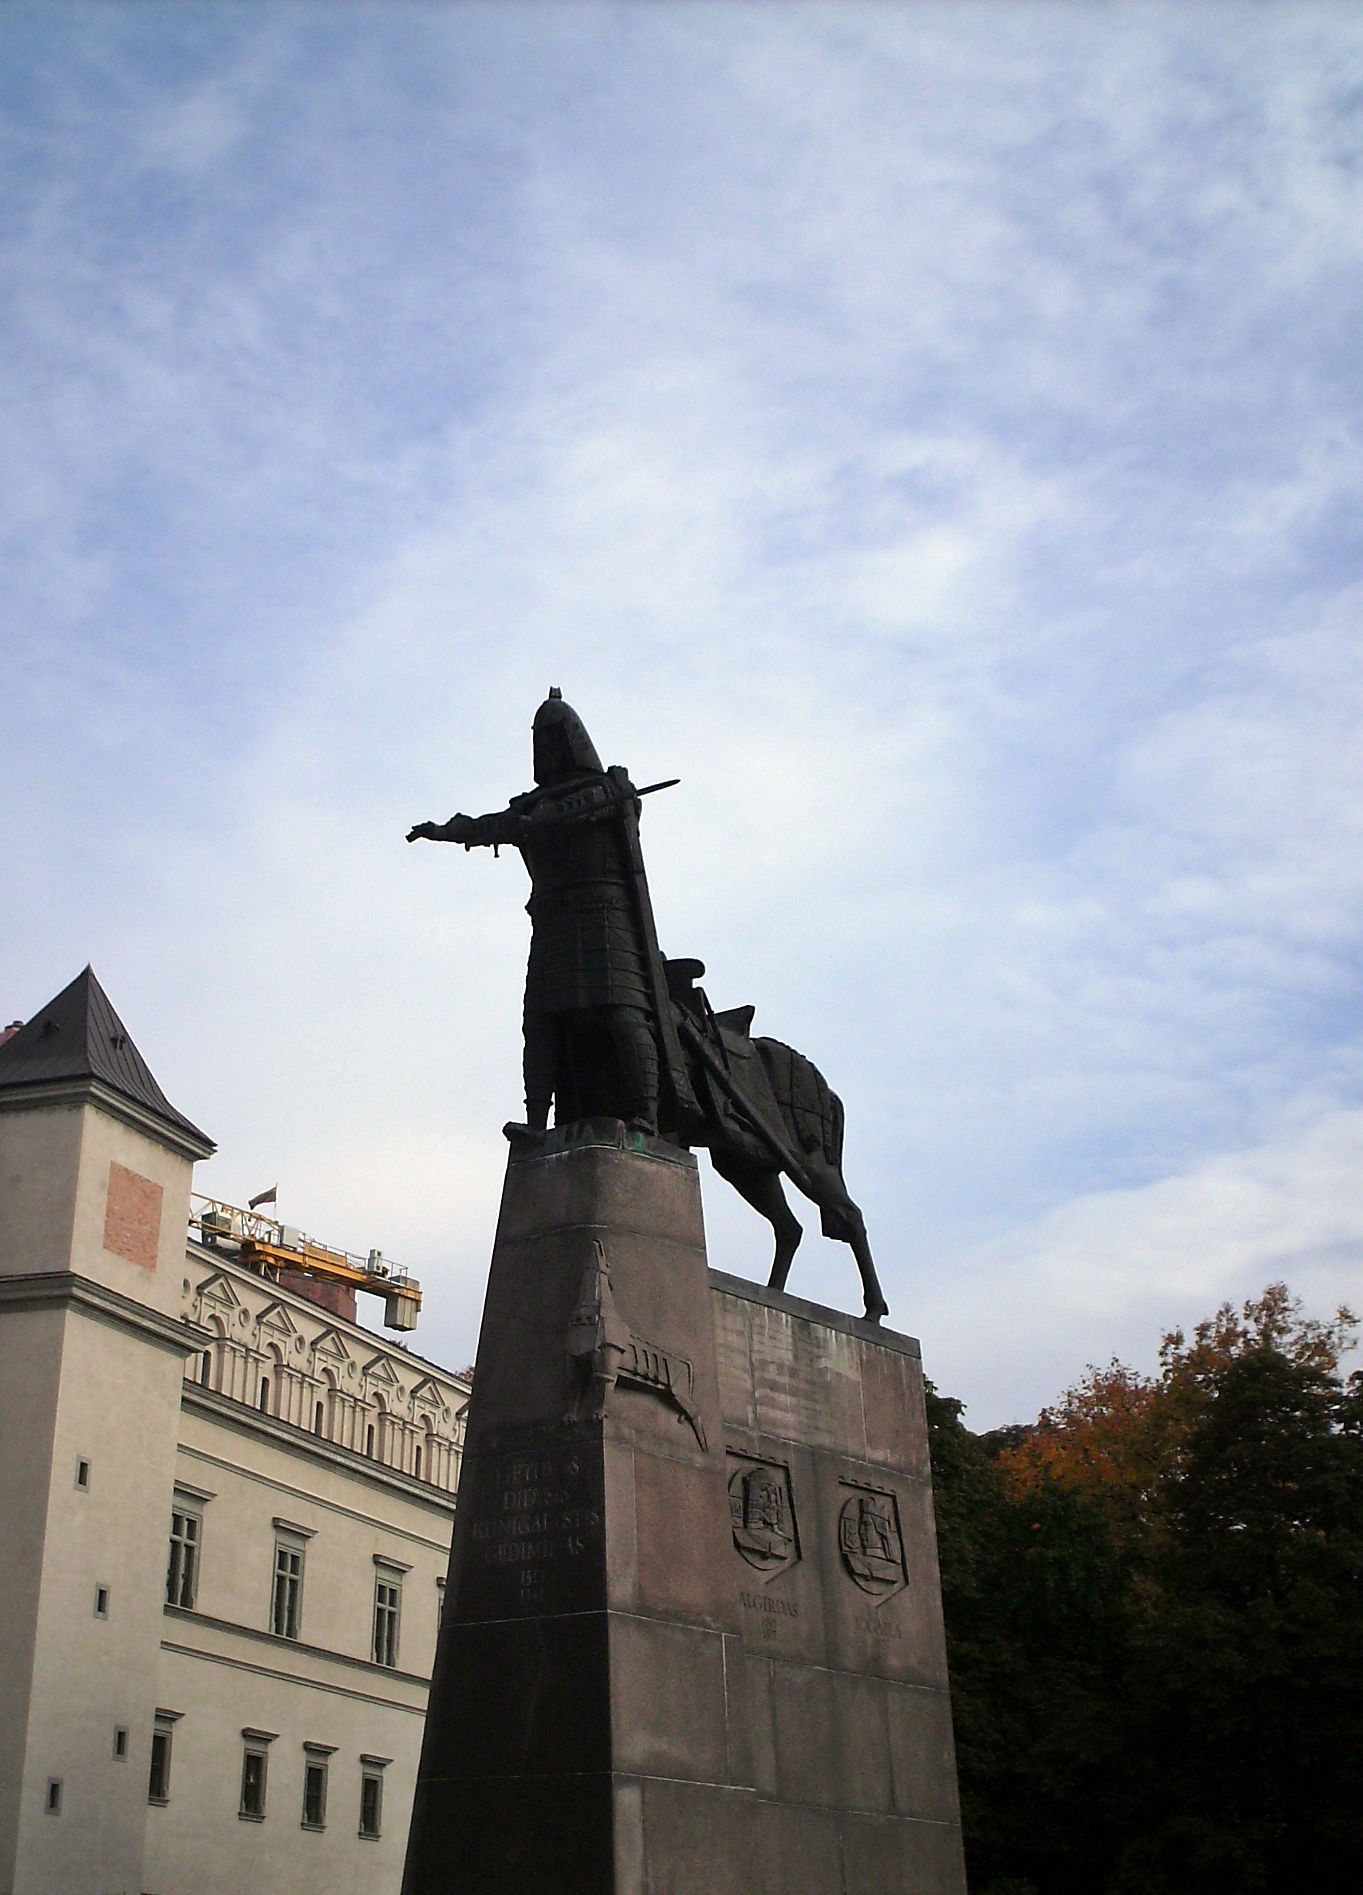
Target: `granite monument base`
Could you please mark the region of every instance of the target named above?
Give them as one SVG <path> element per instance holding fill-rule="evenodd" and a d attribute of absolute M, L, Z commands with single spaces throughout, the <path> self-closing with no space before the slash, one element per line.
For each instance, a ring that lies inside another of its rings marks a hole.
<path fill-rule="evenodd" d="M 918 1348 L 909 1338 L 707 1270 L 696 1162 L 682 1151 L 596 1121 L 518 1152 L 509 1164 L 477 1357 L 446 1606 L 408 1853 L 404 1895 L 965 1895 Z"/>

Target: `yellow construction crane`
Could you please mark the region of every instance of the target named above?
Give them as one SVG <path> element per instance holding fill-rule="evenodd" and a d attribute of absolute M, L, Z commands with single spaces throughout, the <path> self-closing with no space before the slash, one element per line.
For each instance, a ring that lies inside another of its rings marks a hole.
<path fill-rule="evenodd" d="M 384 1327 L 407 1332 L 416 1327 L 422 1301 L 421 1285 L 406 1270 L 387 1261 L 379 1250 L 371 1250 L 366 1258 L 325 1247 L 302 1231 L 229 1204 L 194 1193 L 191 1203 L 190 1227 L 197 1226 L 203 1241 L 212 1248 L 224 1243 L 237 1245 L 239 1261 L 254 1272 L 277 1281 L 286 1269 L 384 1297 Z"/>

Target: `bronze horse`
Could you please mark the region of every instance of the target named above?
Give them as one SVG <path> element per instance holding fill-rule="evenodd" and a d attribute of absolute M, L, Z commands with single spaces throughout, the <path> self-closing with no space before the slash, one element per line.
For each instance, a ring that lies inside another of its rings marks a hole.
<path fill-rule="evenodd" d="M 889 1313 L 869 1250 L 864 1221 L 842 1178 L 843 1109 L 812 1062 L 778 1041 L 750 1036 L 752 1007 L 715 1014 L 695 980 L 705 972 L 700 961 L 664 961 L 659 948 L 638 833 L 641 799 L 676 780 L 635 788 L 622 766 L 605 769 L 581 719 L 555 688 L 536 712 L 533 727 L 534 788 L 490 814 L 415 824 L 406 838 L 519 849 L 530 873 L 532 930 L 524 1012 L 526 1124 L 510 1132 L 542 1138 L 552 1107 L 557 1125 L 599 1116 L 618 1118 L 640 1136 L 654 1134 L 709 1148 L 715 1168 L 772 1226 L 776 1243 L 770 1286 L 783 1289 L 803 1230 L 785 1200 L 780 1181 L 784 1174 L 819 1208 L 824 1234 L 848 1243 L 858 1263 L 869 1321 Z"/>
<path fill-rule="evenodd" d="M 703 1113 L 703 1124 L 687 1127 L 685 1143 L 708 1148 L 714 1168 L 773 1228 L 775 1251 L 769 1286 L 783 1290 L 803 1231 L 781 1188 L 783 1174 L 818 1208 L 824 1236 L 848 1243 L 857 1264 L 864 1293 L 866 1319 L 878 1323 L 889 1311 L 873 1262 L 863 1215 L 849 1194 L 842 1175 L 843 1105 L 811 1060 L 777 1040 L 749 1035 L 754 1009 L 748 1006 L 716 1014 L 695 981 L 705 970 L 700 961 L 666 961 L 668 985 L 689 1077 Z"/>

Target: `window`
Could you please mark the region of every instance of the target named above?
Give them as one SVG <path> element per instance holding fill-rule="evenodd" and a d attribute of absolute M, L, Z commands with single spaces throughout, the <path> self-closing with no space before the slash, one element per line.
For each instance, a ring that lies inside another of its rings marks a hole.
<path fill-rule="evenodd" d="M 375 1454 L 376 1438 L 375 1424 L 369 1423 L 366 1429 L 366 1455 L 373 1458 Z"/>
<path fill-rule="evenodd" d="M 318 1829 L 324 1826 L 326 1795 L 326 1763 L 319 1760 L 309 1760 L 305 1765 L 304 1777 L 303 1826 Z"/>
<path fill-rule="evenodd" d="M 168 1800 L 172 1731 L 158 1727 L 153 1731 L 148 1791 L 149 1801 L 162 1804 Z"/>
<path fill-rule="evenodd" d="M 262 1376 L 259 1387 L 258 1406 L 261 1412 L 268 1412 L 270 1403 L 270 1377 Z"/>
<path fill-rule="evenodd" d="M 129 1732 L 126 1727 L 115 1727 L 112 1754 L 115 1760 L 123 1761 L 127 1759 Z"/>
<path fill-rule="evenodd" d="M 62 1780 L 57 1778 L 49 1778 L 46 1785 L 45 1806 L 46 1813 L 57 1814 L 61 1812 L 62 1794 Z"/>
<path fill-rule="evenodd" d="M 97 1585 L 94 1598 L 94 1615 L 98 1618 L 107 1619 L 109 1615 L 110 1595 L 110 1588 L 105 1585 Z"/>
<path fill-rule="evenodd" d="M 302 1823 L 303 1828 L 319 1830 L 325 1826 L 327 1796 L 328 1762 L 336 1747 L 306 1742 L 304 1746 L 305 1754 Z"/>
<path fill-rule="evenodd" d="M 276 1636 L 297 1639 L 300 1632 L 304 1550 L 302 1546 L 281 1540 L 276 1543 L 271 1610 L 271 1629 Z"/>
<path fill-rule="evenodd" d="M 417 1479 L 422 1478 L 423 1456 L 423 1451 L 421 1446 L 417 1445 L 414 1450 L 414 1474 Z"/>
<path fill-rule="evenodd" d="M 313 1426 L 314 1433 L 319 1436 L 324 1435 L 325 1413 L 325 1407 L 323 1402 L 319 1400 L 315 1404 Z"/>
<path fill-rule="evenodd" d="M 361 1756 L 360 1812 L 358 1833 L 361 1838 L 376 1839 L 381 1836 L 384 1772 L 388 1759 Z"/>
<path fill-rule="evenodd" d="M 401 1585 L 399 1580 L 381 1573 L 376 1580 L 373 1623 L 373 1659 L 376 1664 L 395 1668 L 398 1658 L 398 1643 L 401 1597 Z"/>
<path fill-rule="evenodd" d="M 181 1713 L 157 1709 L 152 1736 L 148 1791 L 148 1801 L 160 1805 L 169 1801 L 173 1727 Z"/>
<path fill-rule="evenodd" d="M 240 1816 L 260 1821 L 264 1818 L 268 1752 L 248 1747 L 243 1753 Z"/>
<path fill-rule="evenodd" d="M 166 1604 L 191 1609 L 195 1604 L 202 1523 L 201 1518 L 196 1512 L 178 1506 L 173 1508 L 166 1585 Z"/>
<path fill-rule="evenodd" d="M 90 1463 L 88 1459 L 78 1458 L 76 1462 L 75 1479 L 74 1483 L 76 1488 L 80 1490 L 88 1491 L 90 1484 Z"/>
<path fill-rule="evenodd" d="M 248 1727 L 242 1733 L 244 1743 L 242 1765 L 239 1815 L 243 1820 L 261 1821 L 265 1818 L 268 1764 L 268 1746 L 274 1741 L 275 1733 L 256 1730 Z"/>
<path fill-rule="evenodd" d="M 199 1383 L 204 1386 L 211 1386 L 213 1370 L 213 1351 L 209 1349 L 202 1352 L 199 1367 Z"/>

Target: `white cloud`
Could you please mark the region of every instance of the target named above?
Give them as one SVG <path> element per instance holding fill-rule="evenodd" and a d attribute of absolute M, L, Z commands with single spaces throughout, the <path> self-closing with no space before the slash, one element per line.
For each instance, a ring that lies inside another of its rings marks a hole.
<path fill-rule="evenodd" d="M 949 1285 L 927 1283 L 920 1289 L 924 1326 L 935 1317 L 943 1341 L 933 1371 L 942 1385 L 969 1396 L 974 1426 L 1031 1417 L 1039 1375 L 1058 1389 L 1076 1381 L 1085 1363 L 1116 1355 L 1149 1372 L 1163 1331 L 1196 1323 L 1225 1299 L 1238 1302 L 1283 1278 L 1317 1312 L 1330 1312 L 1343 1301 L 1357 1308 L 1363 1293 L 1363 1234 L 1358 1205 L 1358 1178 L 1363 1160 L 1363 1111 L 1330 1111 L 1248 1150 L 1224 1153 L 1189 1171 L 1136 1189 L 1085 1194 L 957 1260 Z"/>
<path fill-rule="evenodd" d="M 9 310 L 11 668 L 0 720 L 21 790 L 8 885 L 34 891 L 13 934 L 15 1005 L 37 1004 L 91 956 L 172 1096 L 222 1137 L 226 1194 L 284 1175 L 301 1219 L 356 1247 L 375 1242 L 440 1285 L 428 1334 L 467 1356 L 501 1155 L 497 1125 L 517 1107 L 520 865 L 401 845 L 408 821 L 497 803 L 526 782 L 530 711 L 557 682 L 639 780 L 681 774 L 644 827 L 665 945 L 706 958 L 716 1004 L 756 1001 L 759 1027 L 803 1046 L 849 1100 L 849 1179 L 866 1204 L 897 1310 L 975 1403 L 998 1367 L 985 1310 L 1036 1345 L 999 1388 L 1025 1407 L 1134 1332 L 1202 1311 L 1146 1309 L 1119 1254 L 1074 1298 L 1079 1254 L 1112 1214 L 1160 1259 L 1151 1297 L 1229 1294 L 1312 1225 L 1310 1148 L 1358 1105 L 1358 592 L 1359 374 L 1350 338 L 1363 219 L 1348 91 L 1363 69 L 1363 32 L 1319 9 L 475 8 L 236 12 L 74 10 L 34 65 L 27 147 L 10 143 Z M 765 1234 L 712 1191 L 716 1254 L 757 1269 Z M 813 1238 L 796 1271 L 811 1292 L 846 1301 L 851 1264 Z M 1270 1188 L 1247 1157 L 1297 1153 Z"/>

